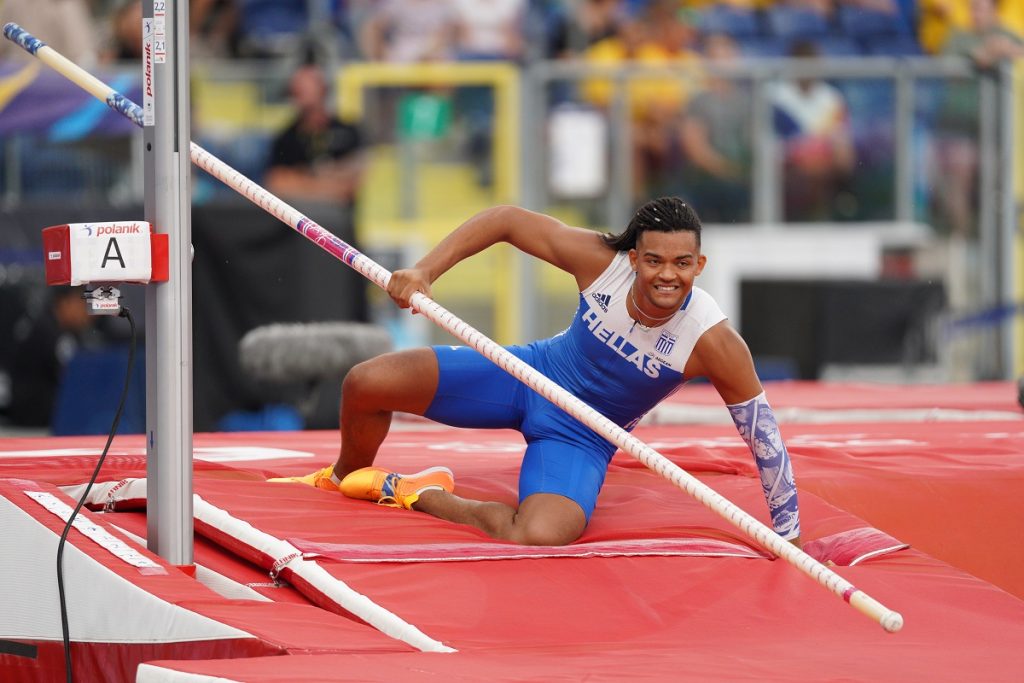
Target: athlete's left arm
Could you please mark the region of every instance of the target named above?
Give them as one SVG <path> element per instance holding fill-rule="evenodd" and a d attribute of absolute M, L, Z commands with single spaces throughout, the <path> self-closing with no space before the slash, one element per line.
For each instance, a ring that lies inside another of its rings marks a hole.
<path fill-rule="evenodd" d="M 744 340 L 726 321 L 722 321 L 703 334 L 698 341 L 686 370 L 687 377 L 704 376 L 713 384 L 727 406 L 739 433 L 753 453 L 775 531 L 795 545 L 800 546 L 800 529 L 797 491 L 788 452 L 777 423 L 756 373 L 750 352 Z"/>

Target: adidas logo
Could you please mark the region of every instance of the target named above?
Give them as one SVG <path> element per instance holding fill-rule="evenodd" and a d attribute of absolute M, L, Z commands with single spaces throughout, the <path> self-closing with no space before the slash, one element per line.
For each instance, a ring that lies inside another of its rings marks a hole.
<path fill-rule="evenodd" d="M 595 300 L 602 311 L 607 312 L 610 303 L 611 295 L 595 293 L 590 296 Z"/>

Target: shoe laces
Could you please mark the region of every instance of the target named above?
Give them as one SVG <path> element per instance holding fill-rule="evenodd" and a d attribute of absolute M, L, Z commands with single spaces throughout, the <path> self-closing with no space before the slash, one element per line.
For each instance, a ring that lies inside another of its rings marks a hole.
<path fill-rule="evenodd" d="M 334 483 L 331 478 L 333 474 L 333 465 L 328 465 L 319 471 L 315 473 L 313 480 L 314 485 L 316 485 L 321 481 L 325 479 Z"/>
<path fill-rule="evenodd" d="M 388 473 L 385 477 L 381 487 L 381 496 L 378 501 L 378 504 L 393 507 L 402 507 L 398 499 L 398 485 L 401 478 L 397 473 Z"/>

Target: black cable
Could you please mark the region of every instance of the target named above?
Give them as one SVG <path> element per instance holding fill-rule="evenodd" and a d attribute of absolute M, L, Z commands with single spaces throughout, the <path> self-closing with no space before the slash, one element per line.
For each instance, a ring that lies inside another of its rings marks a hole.
<path fill-rule="evenodd" d="M 67 683 L 73 683 L 72 659 L 70 649 L 70 638 L 63 577 L 63 567 L 62 563 L 64 546 L 75 519 L 87 499 L 91 489 L 98 476 L 117 430 L 127 398 L 134 361 L 136 342 L 136 330 L 134 321 L 128 308 L 122 307 L 118 317 L 127 318 L 131 329 L 129 352 L 124 386 L 116 412 L 105 445 L 86 488 L 66 523 L 58 544 L 57 555 L 57 576 Z"/>

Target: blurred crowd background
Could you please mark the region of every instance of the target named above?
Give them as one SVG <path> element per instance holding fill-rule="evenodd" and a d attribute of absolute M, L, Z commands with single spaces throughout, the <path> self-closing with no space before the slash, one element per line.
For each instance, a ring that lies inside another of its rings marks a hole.
<path fill-rule="evenodd" d="M 737 38 L 742 54 L 761 57 L 784 55 L 795 38 L 812 38 L 821 51 L 838 56 L 939 54 L 960 40 L 957 34 L 987 31 L 993 19 L 1009 33 L 1024 33 L 1024 7 L 1008 0 L 793 0 L 315 0 L 194 0 L 188 4 L 193 60 L 215 57 L 236 59 L 293 57 L 296 47 L 312 39 L 335 59 L 403 62 L 494 59 L 512 60 L 521 64 L 544 59 L 637 59 L 659 61 L 707 56 L 703 40 L 712 33 L 727 33 Z M 134 0 L 5 0 L 4 19 L 47 29 L 47 42 L 78 63 L 90 68 L 99 63 L 138 59 L 143 4 Z M 9 58 L 15 51 L 7 45 L 0 53 Z"/>
<path fill-rule="evenodd" d="M 1021 188 L 1021 81 L 1014 64 L 1024 53 L 1024 1 L 1011 0 L 192 0 L 189 6 L 192 139 L 391 268 L 407 264 L 475 211 L 497 203 L 516 203 L 598 230 L 620 230 L 638 203 L 669 193 L 691 201 L 707 225 L 704 248 L 710 259 L 705 284 L 744 334 L 766 379 L 869 379 L 942 382 L 1010 378 L 1019 374 L 1017 227 Z M 0 52 L 0 424 L 73 433 L 84 425 L 58 426 L 62 394 L 66 370 L 77 353 L 107 354 L 115 365 L 124 334 L 115 323 L 76 318 L 73 295 L 43 285 L 38 230 L 51 224 L 142 217 L 141 132 L 3 40 Z M 389 328 L 397 346 L 448 340 L 446 335 L 395 311 L 382 295 L 199 171 L 192 179 L 195 286 L 196 429 L 245 428 L 237 416 L 267 405 L 275 391 L 252 382 L 237 366 L 236 341 L 250 328 L 278 321 L 371 320 Z M 441 302 L 501 343 L 515 343 L 562 330 L 577 302 L 571 281 L 500 248 L 454 270 L 434 291 Z M 16 22 L 138 102 L 143 5 L 136 0 L 0 0 L 0 20 Z M 302 418 L 307 426 L 330 427 L 336 399 Z"/>

